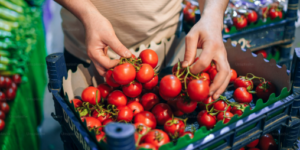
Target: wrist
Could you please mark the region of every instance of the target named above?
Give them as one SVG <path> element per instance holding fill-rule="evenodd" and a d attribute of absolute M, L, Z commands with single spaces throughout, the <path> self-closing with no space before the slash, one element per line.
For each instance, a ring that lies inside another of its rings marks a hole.
<path fill-rule="evenodd" d="M 204 12 L 201 16 L 200 20 L 199 21 L 199 22 L 203 22 L 204 24 L 208 24 L 209 26 L 215 30 L 222 31 L 223 29 L 223 15 L 216 15 L 212 16 L 211 14 L 207 13 Z"/>

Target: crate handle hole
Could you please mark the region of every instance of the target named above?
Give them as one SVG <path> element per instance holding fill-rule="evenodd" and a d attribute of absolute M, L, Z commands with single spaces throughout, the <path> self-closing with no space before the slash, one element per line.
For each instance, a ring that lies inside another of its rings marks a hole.
<path fill-rule="evenodd" d="M 116 130 L 116 132 L 122 132 L 122 128 L 118 127 Z"/>
<path fill-rule="evenodd" d="M 50 58 L 56 58 L 58 56 L 56 55 L 51 55 Z"/>

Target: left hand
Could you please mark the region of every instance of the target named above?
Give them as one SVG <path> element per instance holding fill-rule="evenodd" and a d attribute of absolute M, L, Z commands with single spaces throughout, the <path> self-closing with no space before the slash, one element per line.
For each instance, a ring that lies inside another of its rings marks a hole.
<path fill-rule="evenodd" d="M 200 20 L 195 24 L 187 35 L 185 39 L 186 48 L 185 53 L 184 61 L 182 67 L 190 66 L 191 73 L 195 74 L 199 73 L 203 70 L 210 65 L 211 61 L 214 60 L 216 64 L 217 70 L 218 72 L 213 82 L 210 87 L 210 95 L 213 96 L 213 99 L 217 99 L 225 90 L 229 83 L 230 78 L 231 74 L 230 71 L 230 67 L 227 58 L 227 53 L 222 39 L 223 17 L 218 20 L 210 15 L 211 16 L 202 16 Z M 194 60 L 196 56 L 197 48 L 202 48 L 203 51 L 200 55 L 198 60 L 193 64 Z"/>

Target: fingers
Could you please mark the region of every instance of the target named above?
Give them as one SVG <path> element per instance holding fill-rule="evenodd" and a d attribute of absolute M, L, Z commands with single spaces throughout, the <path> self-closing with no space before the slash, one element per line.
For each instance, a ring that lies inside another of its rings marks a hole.
<path fill-rule="evenodd" d="M 202 47 L 203 49 L 202 53 L 200 54 L 199 58 L 190 68 L 191 73 L 195 74 L 199 73 L 207 67 L 208 67 L 213 59 L 214 55 L 215 55 L 217 54 L 213 53 L 214 46 L 213 43 L 207 42 L 205 43 L 204 43 Z"/>
<path fill-rule="evenodd" d="M 217 90 L 213 95 L 213 99 L 218 99 L 221 94 L 225 91 L 229 83 L 231 75 L 230 71 L 226 78 L 223 82 L 223 83 Z"/>
<path fill-rule="evenodd" d="M 197 34 L 188 34 L 185 38 L 185 48 L 186 46 L 184 60 L 182 64 L 182 67 L 186 67 L 193 63 L 194 60 L 196 55 L 197 50 L 198 36 Z"/>
<path fill-rule="evenodd" d="M 105 55 L 103 50 L 101 49 L 97 50 L 93 49 L 94 50 L 88 50 L 88 55 L 91 59 L 95 65 L 97 70 L 98 70 L 97 66 L 100 66 L 104 68 L 105 69 L 109 69 L 115 66 L 119 63 L 119 60 L 115 59 L 116 60 L 112 60 L 107 56 Z"/>
<path fill-rule="evenodd" d="M 132 54 L 131 53 L 119 40 L 115 35 L 111 35 L 111 37 L 110 38 L 106 38 L 105 43 L 109 46 L 110 46 L 112 50 L 122 57 L 130 58 Z"/>

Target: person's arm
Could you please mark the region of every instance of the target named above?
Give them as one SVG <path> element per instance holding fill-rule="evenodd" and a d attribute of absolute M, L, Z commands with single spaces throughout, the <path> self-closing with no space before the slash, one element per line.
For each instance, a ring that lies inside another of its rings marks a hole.
<path fill-rule="evenodd" d="M 86 36 L 86 41 L 87 53 L 90 58 L 93 62 L 97 70 L 102 76 L 105 75 L 106 71 L 111 68 L 118 64 L 119 60 L 111 60 L 107 55 L 107 46 L 111 47 L 113 51 L 114 51 L 121 56 L 126 57 L 131 57 L 131 53 L 118 39 L 116 35 L 110 22 L 103 16 L 101 14 L 93 4 L 90 0 L 54 0 L 68 10 L 78 18 L 83 24 L 85 28 L 86 33 L 85 38 Z"/>
<path fill-rule="evenodd" d="M 190 70 L 193 73 L 198 73 L 205 69 L 211 62 L 213 59 L 216 63 L 218 73 L 215 78 L 210 88 L 210 95 L 212 95 L 214 99 L 217 99 L 224 91 L 228 85 L 231 76 L 229 64 L 227 60 L 227 54 L 223 42 L 222 36 L 223 20 L 224 12 L 227 6 L 229 0 L 199 0 L 199 8 L 201 12 L 201 18 L 192 28 L 186 37 L 186 49 L 183 67 L 191 65 Z M 192 64 L 196 56 L 197 48 L 202 48 L 203 50 L 196 63 Z"/>

